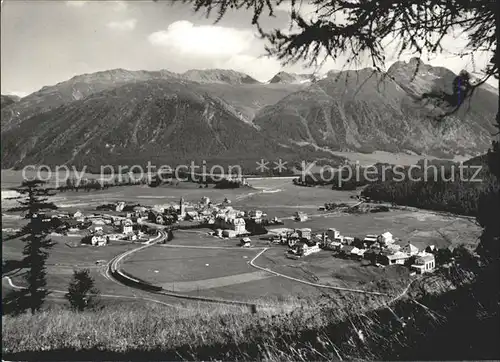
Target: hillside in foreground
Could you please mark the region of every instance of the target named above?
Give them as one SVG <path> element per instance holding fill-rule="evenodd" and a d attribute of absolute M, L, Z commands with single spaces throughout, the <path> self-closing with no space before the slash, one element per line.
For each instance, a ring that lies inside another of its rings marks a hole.
<path fill-rule="evenodd" d="M 145 305 L 106 309 L 96 312 L 75 313 L 59 309 L 51 310 L 35 315 L 5 316 L 2 321 L 4 358 L 17 359 L 57 360 L 67 358 L 68 354 L 77 359 L 151 359 L 174 360 L 324 360 L 439 360 L 496 359 L 500 357 L 497 341 L 500 335 L 498 325 L 499 318 L 498 295 L 491 292 L 491 284 L 484 285 L 479 277 L 471 277 L 471 273 L 461 269 L 452 269 L 445 275 L 431 276 L 415 284 L 404 297 L 388 305 L 381 300 L 373 311 L 374 302 L 359 295 L 342 295 L 337 298 L 318 300 L 304 300 L 286 308 L 281 304 L 253 315 L 246 310 L 232 311 L 216 308 L 202 311 L 178 312 L 160 307 Z"/>

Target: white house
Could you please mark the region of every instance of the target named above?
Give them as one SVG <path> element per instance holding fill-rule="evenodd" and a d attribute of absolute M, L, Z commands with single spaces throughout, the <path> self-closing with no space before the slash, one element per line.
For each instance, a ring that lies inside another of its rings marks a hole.
<path fill-rule="evenodd" d="M 89 231 L 92 233 L 102 233 L 103 231 L 103 227 L 101 226 L 94 226 L 89 229 Z"/>
<path fill-rule="evenodd" d="M 123 210 L 125 206 L 125 202 L 117 202 L 115 209 L 115 211 L 119 212 L 123 211 Z"/>
<path fill-rule="evenodd" d="M 381 243 L 382 244 L 386 245 L 394 243 L 393 235 L 389 232 L 384 232 L 384 233 L 378 236 L 377 241 Z"/>
<path fill-rule="evenodd" d="M 261 210 L 251 210 L 249 213 L 249 217 L 253 219 L 258 219 L 262 218 L 262 214 L 263 214 Z"/>
<path fill-rule="evenodd" d="M 123 223 L 122 228 L 122 233 L 125 234 L 129 234 L 133 233 L 133 224 Z"/>
<path fill-rule="evenodd" d="M 385 265 L 393 265 L 395 264 L 404 265 L 407 259 L 408 260 L 409 259 L 409 255 L 398 251 L 393 254 L 389 255 L 386 255 Z"/>
<path fill-rule="evenodd" d="M 328 237 L 330 240 L 331 241 L 338 241 L 335 239 L 340 239 L 341 236 L 340 235 L 339 231 L 334 228 L 329 228 L 327 232 Z"/>
<path fill-rule="evenodd" d="M 245 237 L 240 240 L 240 246 L 245 247 L 250 247 L 251 245 L 251 239 L 247 237 Z"/>
<path fill-rule="evenodd" d="M 226 229 L 222 231 L 222 236 L 224 237 L 228 237 L 230 238 L 235 237 L 239 234 L 234 230 Z"/>
<path fill-rule="evenodd" d="M 387 246 L 386 244 L 386 249 L 390 251 L 391 252 L 396 252 L 400 251 L 405 252 L 400 249 L 402 249 L 400 245 L 396 244 L 388 244 Z"/>
<path fill-rule="evenodd" d="M 422 254 L 416 258 L 415 262 L 411 267 L 412 270 L 419 274 L 423 274 L 428 272 L 432 272 L 435 268 L 435 258 L 433 254 Z"/>
<path fill-rule="evenodd" d="M 305 213 L 301 212 L 296 212 L 294 217 L 295 221 L 298 221 L 303 222 L 308 220 L 308 216 Z"/>
<path fill-rule="evenodd" d="M 342 238 L 342 243 L 349 245 L 351 245 L 354 241 L 354 237 L 344 236 Z"/>
<path fill-rule="evenodd" d="M 187 211 L 186 214 L 186 220 L 190 220 L 197 221 L 201 219 L 201 218 L 198 212 L 196 211 Z"/>
<path fill-rule="evenodd" d="M 103 246 L 107 244 L 107 237 L 104 235 L 93 235 L 91 239 L 91 244 L 94 246 Z"/>
<path fill-rule="evenodd" d="M 244 219 L 235 217 L 234 218 L 226 216 L 218 215 L 215 220 L 215 223 L 218 227 L 235 231 L 236 235 L 239 235 L 247 232 L 246 229 L 246 224 Z"/>
<path fill-rule="evenodd" d="M 366 249 L 359 249 L 355 247 L 351 250 L 351 255 L 353 255 L 361 258 L 363 257 L 365 252 L 366 252 Z"/>
<path fill-rule="evenodd" d="M 114 233 L 115 234 L 108 234 L 107 237 L 110 241 L 115 241 L 122 240 L 120 239 L 124 236 L 122 234 L 118 234 Z"/>
<path fill-rule="evenodd" d="M 84 214 L 79 210 L 77 211 L 72 215 L 73 217 L 73 218 L 77 219 L 85 217 L 84 216 Z"/>
<path fill-rule="evenodd" d="M 317 252 L 321 251 L 321 250 L 318 244 L 316 244 L 312 246 L 310 246 L 304 243 L 301 243 L 299 246 L 302 252 L 302 255 L 305 256 L 309 255 L 313 253 L 317 253 Z"/>
<path fill-rule="evenodd" d="M 297 229 L 297 233 L 299 237 L 300 238 L 311 239 L 311 234 L 312 230 L 309 228 L 300 228 L 302 229 Z"/>

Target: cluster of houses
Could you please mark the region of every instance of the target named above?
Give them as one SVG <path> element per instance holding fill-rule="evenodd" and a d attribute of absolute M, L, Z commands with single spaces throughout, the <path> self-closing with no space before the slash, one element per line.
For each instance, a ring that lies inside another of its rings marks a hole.
<path fill-rule="evenodd" d="M 139 240 L 147 241 L 148 238 L 145 232 L 140 228 L 138 224 L 133 222 L 130 218 L 120 219 L 105 218 L 97 219 L 91 218 L 92 226 L 87 229 L 87 234 L 83 238 L 81 242 L 95 246 L 105 246 L 111 241 L 116 241 L 120 240 L 127 241 L 141 241 Z"/>
<path fill-rule="evenodd" d="M 148 239 L 146 235 L 147 227 L 137 223 L 138 218 L 134 217 L 133 213 L 128 213 L 127 217 L 123 218 L 103 215 L 97 213 L 85 215 L 81 210 L 73 211 L 68 211 L 64 212 L 58 210 L 53 212 L 45 213 L 41 215 L 42 221 L 52 223 L 54 232 L 72 236 L 82 236 L 83 231 L 82 243 L 97 246 L 102 246 L 107 244 L 113 240 L 127 240 L 131 241 L 142 240 L 146 241 Z M 117 208 L 122 207 L 117 205 Z"/>
<path fill-rule="evenodd" d="M 335 255 L 346 258 L 351 258 L 359 260 L 365 259 L 378 266 L 399 265 L 406 265 L 410 267 L 411 271 L 417 274 L 421 274 L 433 271 L 436 267 L 434 254 L 432 254 L 432 246 L 421 252 L 415 245 L 409 243 L 403 246 L 398 245 L 391 232 L 385 232 L 379 235 L 368 235 L 362 239 L 341 235 L 337 229 L 331 228 L 326 231 L 313 236 L 310 228 L 289 229 L 283 228 L 279 229 L 269 230 L 272 234 L 271 241 L 274 243 L 286 245 L 290 248 L 287 253 L 287 257 L 294 259 L 324 250 L 330 250 L 335 252 Z"/>
<path fill-rule="evenodd" d="M 230 199 L 225 198 L 221 203 L 214 203 L 207 197 L 202 197 L 200 201 L 195 203 L 186 202 L 182 197 L 178 204 L 157 205 L 148 210 L 146 217 L 150 222 L 162 225 L 168 225 L 183 221 L 189 221 L 196 222 L 201 226 L 205 226 L 213 229 L 216 236 L 232 238 L 252 234 L 248 230 L 248 223 L 256 224 L 267 223 L 277 223 L 280 221 L 276 218 L 270 221 L 263 218 L 267 215 L 260 210 L 243 211 L 232 208 Z"/>
<path fill-rule="evenodd" d="M 373 264 L 381 266 L 397 265 L 408 265 L 413 272 L 420 274 L 433 271 L 435 267 L 435 259 L 433 254 L 428 250 L 421 251 L 414 245 L 408 242 L 405 246 L 398 245 L 392 234 L 387 231 L 379 235 L 368 235 L 363 239 L 342 236 L 337 230 L 332 228 L 328 230 L 328 237 L 324 246 L 325 248 L 336 251 L 338 255 L 353 258 L 370 260 Z"/>

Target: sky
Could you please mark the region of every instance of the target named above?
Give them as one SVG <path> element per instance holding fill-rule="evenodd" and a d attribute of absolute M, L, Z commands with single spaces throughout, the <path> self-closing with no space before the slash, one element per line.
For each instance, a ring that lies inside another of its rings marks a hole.
<path fill-rule="evenodd" d="M 266 81 L 281 70 L 300 73 L 310 73 L 315 69 L 305 69 L 303 63 L 283 68 L 277 60 L 263 56 L 265 43 L 257 37 L 255 29 L 251 24 L 252 13 L 247 11 L 230 12 L 218 23 L 214 25 L 215 17 L 207 18 L 201 13 L 195 14 L 190 6 L 177 1 L 86 1 L 2 0 L 1 19 L 1 94 L 14 94 L 24 96 L 48 85 L 53 85 L 80 74 L 118 68 L 133 70 L 155 70 L 164 69 L 179 73 L 192 69 L 206 69 L 211 68 L 232 69 L 246 73 L 260 81 Z M 474 70 L 473 63 L 470 58 L 462 59 L 452 54 L 465 42 L 462 38 L 450 37 L 444 41 L 447 46 L 443 54 L 422 58 L 427 63 L 446 67 L 457 73 L 462 69 Z M 289 5 L 284 3 L 276 13 L 276 18 L 263 18 L 263 24 L 266 29 L 274 28 L 287 29 L 289 24 Z M 337 70 L 343 68 L 347 55 L 335 61 L 329 59 L 319 71 Z M 488 58 L 479 54 L 474 61 L 477 71 L 486 64 Z M 396 60 L 395 55 L 387 53 L 387 67 Z M 313 9 L 307 4 L 302 7 L 303 14 L 310 14 Z M 412 54 L 404 54 L 401 60 L 409 60 Z M 491 81 L 492 86 L 498 87 L 498 83 Z M 358 67 L 368 66 L 367 62 Z"/>

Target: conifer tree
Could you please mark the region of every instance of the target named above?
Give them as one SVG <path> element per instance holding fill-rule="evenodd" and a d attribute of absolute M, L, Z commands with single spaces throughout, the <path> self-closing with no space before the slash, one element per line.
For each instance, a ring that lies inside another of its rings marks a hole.
<path fill-rule="evenodd" d="M 24 277 L 27 285 L 26 289 L 19 292 L 17 296 L 17 307 L 19 312 L 29 309 L 33 313 L 39 310 L 44 302 L 48 292 L 45 288 L 46 284 L 46 270 L 45 263 L 48 256 L 48 251 L 53 245 L 52 241 L 47 236 L 54 227 L 52 222 L 46 220 L 43 213 L 44 211 L 58 209 L 53 203 L 49 202 L 47 196 L 51 196 L 51 190 L 46 188 L 40 188 L 46 182 L 37 180 L 24 181 L 19 187 L 11 189 L 21 194 L 21 198 L 17 202 L 21 205 L 8 211 L 20 212 L 24 212 L 29 221 L 21 230 L 17 236 L 21 237 L 25 244 L 23 251 L 23 256 L 22 264 L 27 270 Z"/>

